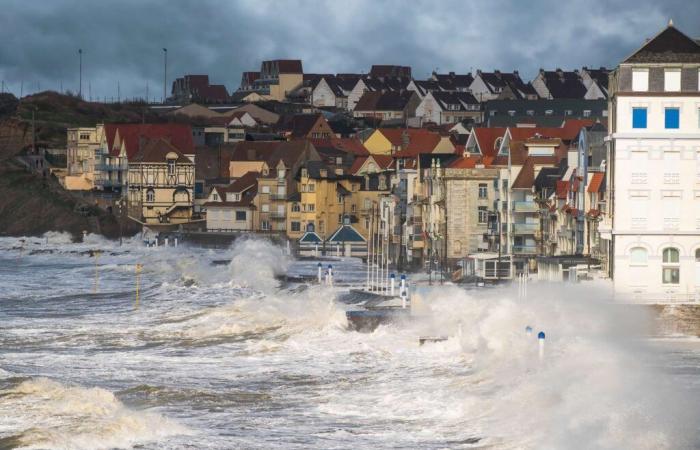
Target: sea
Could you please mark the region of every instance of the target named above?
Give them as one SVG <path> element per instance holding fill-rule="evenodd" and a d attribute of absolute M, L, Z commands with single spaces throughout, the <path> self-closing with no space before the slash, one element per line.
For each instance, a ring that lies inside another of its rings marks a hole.
<path fill-rule="evenodd" d="M 318 261 L 291 259 L 284 249 L 262 240 L 242 239 L 224 250 L 188 246 L 148 248 L 137 237 L 116 243 L 91 234 L 81 243 L 73 243 L 67 234 L 49 233 L 40 237 L 0 237 L 0 449 L 288 449 L 700 449 L 700 339 L 686 336 L 663 336 L 653 333 L 644 308 L 615 305 L 597 284 L 529 284 L 525 296 L 515 286 L 479 287 L 424 282 L 425 277 L 408 274 L 413 312 L 410 320 L 381 325 L 370 333 L 349 330 L 345 312 L 360 307 L 348 290 L 363 288 L 367 269 L 358 258 L 333 258 L 334 278 L 333 287 L 302 279 L 315 277 Z M 421 336 L 436 336 L 443 340 L 419 344 Z M 545 332 L 542 348 L 536 334 Z M 279 279 L 288 274 L 294 282 Z"/>

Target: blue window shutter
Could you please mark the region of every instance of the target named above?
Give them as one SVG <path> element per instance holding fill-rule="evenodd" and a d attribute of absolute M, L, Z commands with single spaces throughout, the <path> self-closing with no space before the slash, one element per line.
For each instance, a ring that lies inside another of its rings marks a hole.
<path fill-rule="evenodd" d="M 647 128 L 647 108 L 633 108 L 632 113 L 633 111 L 633 128 Z"/>
<path fill-rule="evenodd" d="M 665 129 L 679 129 L 679 108 L 665 108 Z"/>

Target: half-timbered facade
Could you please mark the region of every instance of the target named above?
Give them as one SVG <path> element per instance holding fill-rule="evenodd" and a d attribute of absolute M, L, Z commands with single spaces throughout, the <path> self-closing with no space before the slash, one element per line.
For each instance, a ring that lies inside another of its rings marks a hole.
<path fill-rule="evenodd" d="M 187 156 L 165 139 L 149 140 L 129 162 L 128 177 L 128 190 L 129 212 L 131 217 L 145 224 L 155 224 L 182 223 L 190 221 L 192 217 L 195 173 L 194 156 Z"/>

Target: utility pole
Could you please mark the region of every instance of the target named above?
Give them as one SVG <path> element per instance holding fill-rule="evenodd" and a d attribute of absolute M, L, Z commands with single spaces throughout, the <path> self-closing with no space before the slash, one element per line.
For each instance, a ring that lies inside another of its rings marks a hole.
<path fill-rule="evenodd" d="M 165 104 L 167 96 L 166 97 L 167 76 L 167 48 L 163 48 L 164 56 L 164 74 L 163 95 L 163 104 Z"/>
<path fill-rule="evenodd" d="M 23 96 L 23 80 L 21 80 L 20 93 L 20 100 Z"/>
<path fill-rule="evenodd" d="M 117 85 L 117 100 L 118 98 L 117 102 L 120 103 L 120 83 L 118 80 Z"/>
<path fill-rule="evenodd" d="M 92 101 L 91 92 L 91 83 L 90 81 L 88 87 L 89 93 L 88 91 L 89 97 L 89 101 Z"/>
<path fill-rule="evenodd" d="M 82 53 L 83 53 L 82 49 L 78 49 L 79 57 L 79 93 L 78 95 L 81 100 L 82 98 Z"/>

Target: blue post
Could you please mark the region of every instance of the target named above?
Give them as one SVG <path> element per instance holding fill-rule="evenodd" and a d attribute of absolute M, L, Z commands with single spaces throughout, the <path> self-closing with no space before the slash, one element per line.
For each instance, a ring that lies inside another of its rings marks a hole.
<path fill-rule="evenodd" d="M 543 359 L 544 355 L 544 351 L 545 333 L 541 330 L 538 334 L 539 353 L 539 357 L 540 361 Z"/>

